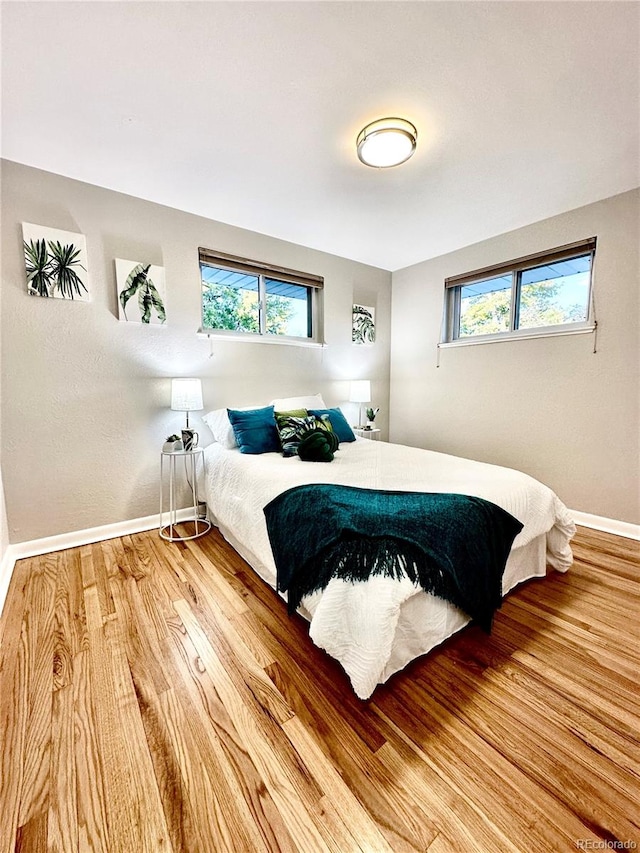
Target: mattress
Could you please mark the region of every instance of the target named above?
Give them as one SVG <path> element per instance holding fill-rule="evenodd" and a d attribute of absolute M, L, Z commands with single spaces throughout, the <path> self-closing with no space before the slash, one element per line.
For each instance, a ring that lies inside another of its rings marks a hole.
<path fill-rule="evenodd" d="M 553 491 L 535 479 L 519 471 L 416 448 L 362 439 L 342 444 L 332 463 L 312 463 L 274 453 L 251 456 L 215 443 L 205 448 L 205 464 L 202 484 L 212 522 L 265 582 L 275 589 L 277 574 L 268 537 L 263 509 L 274 497 L 290 488 L 309 483 L 333 483 L 375 489 L 457 493 L 481 497 L 498 505 L 521 521 L 524 527 L 515 539 L 503 577 L 503 594 L 528 578 L 545 576 L 547 564 L 559 571 L 566 571 L 572 563 L 570 541 L 576 529 L 568 510 Z M 413 659 L 430 651 L 468 623 L 469 617 L 452 604 L 427 593 L 406 578 L 399 581 L 384 577 L 373 577 L 362 583 L 349 583 L 334 578 L 325 589 L 303 599 L 300 612 L 310 623 L 310 639 L 342 664 L 357 696 L 364 699 Z"/>

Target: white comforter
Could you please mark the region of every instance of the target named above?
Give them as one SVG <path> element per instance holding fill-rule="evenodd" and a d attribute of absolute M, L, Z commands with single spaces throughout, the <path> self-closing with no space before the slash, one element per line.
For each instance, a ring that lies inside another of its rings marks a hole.
<path fill-rule="evenodd" d="M 289 488 L 311 482 L 345 484 L 367 488 L 435 492 L 451 492 L 481 497 L 498 505 L 525 524 L 514 543 L 503 581 L 504 593 L 523 580 L 544 573 L 544 555 L 538 560 L 511 559 L 528 553 L 525 546 L 546 535 L 546 561 L 559 571 L 566 571 L 573 560 L 569 542 L 576 528 L 565 506 L 551 490 L 534 479 L 518 471 L 415 448 L 360 439 L 353 443 L 343 443 L 331 464 L 303 462 L 297 457 L 285 459 L 279 454 L 248 455 L 213 444 L 206 448 L 204 484 L 209 512 L 219 528 L 265 581 L 276 588 L 276 569 L 270 547 L 263 509 L 270 500 Z M 419 637 L 413 645 L 421 654 L 470 621 L 456 607 L 424 592 L 407 579 L 399 581 L 375 576 L 362 584 L 332 580 L 325 590 L 304 598 L 302 612 L 311 621 L 310 636 L 315 643 L 341 662 L 358 696 L 364 699 L 397 668 L 390 665 L 402 607 L 418 595 L 426 600 L 416 602 L 420 607 L 409 607 L 421 624 L 410 627 Z M 435 627 L 422 624 L 431 608 Z"/>

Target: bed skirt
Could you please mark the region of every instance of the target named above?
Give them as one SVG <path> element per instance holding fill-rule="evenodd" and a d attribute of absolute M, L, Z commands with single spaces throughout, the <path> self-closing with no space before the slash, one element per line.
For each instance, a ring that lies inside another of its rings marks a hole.
<path fill-rule="evenodd" d="M 412 660 L 426 654 L 463 628 L 471 621 L 467 614 L 441 599 L 422 593 L 413 596 L 401 604 L 391 653 L 378 683 L 385 683 L 391 676 L 405 668 Z M 535 577 L 545 577 L 547 573 L 547 537 L 543 534 L 521 547 L 511 550 L 503 577 L 503 596 L 520 583 Z M 266 584 L 286 602 L 287 595 L 276 591 L 276 579 L 258 557 L 240 543 L 224 525 L 220 525 L 215 518 L 211 518 L 212 523 L 217 526 L 223 536 Z M 308 610 L 303 605 L 296 611 L 310 623 L 312 617 Z M 422 625 L 422 631 L 416 631 L 415 625 Z"/>

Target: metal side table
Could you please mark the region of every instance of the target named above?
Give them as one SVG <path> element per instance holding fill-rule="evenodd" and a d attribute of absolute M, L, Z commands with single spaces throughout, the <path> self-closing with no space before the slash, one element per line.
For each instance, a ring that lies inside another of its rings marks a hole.
<path fill-rule="evenodd" d="M 159 536 L 169 542 L 179 542 L 198 538 L 210 530 L 211 522 L 206 518 L 202 519 L 198 517 L 197 470 L 199 461 L 204 466 L 204 452 L 200 447 L 189 451 L 161 452 Z M 184 519 L 176 503 L 176 492 L 180 481 L 183 476 L 190 487 L 192 500 L 192 514 Z M 193 524 L 194 530 L 193 535 L 180 535 L 176 527 L 185 524 Z M 176 471 L 178 465 L 184 466 L 184 475 Z M 168 514 L 168 522 L 164 519 Z M 168 508 L 165 507 L 168 499 Z"/>
<path fill-rule="evenodd" d="M 365 429 L 365 428 L 354 427 L 353 431 L 357 436 L 371 440 L 378 441 L 380 440 L 381 430 L 378 428 Z"/>

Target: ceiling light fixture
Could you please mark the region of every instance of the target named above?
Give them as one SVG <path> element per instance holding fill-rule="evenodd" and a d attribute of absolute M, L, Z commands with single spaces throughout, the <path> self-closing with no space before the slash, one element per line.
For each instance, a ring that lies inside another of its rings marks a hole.
<path fill-rule="evenodd" d="M 417 131 L 415 126 L 409 121 L 399 118 L 390 117 L 377 120 L 369 124 L 362 129 L 357 138 L 357 156 L 366 165 L 378 168 L 385 168 L 398 165 L 408 160 L 415 151 L 417 138 Z"/>

